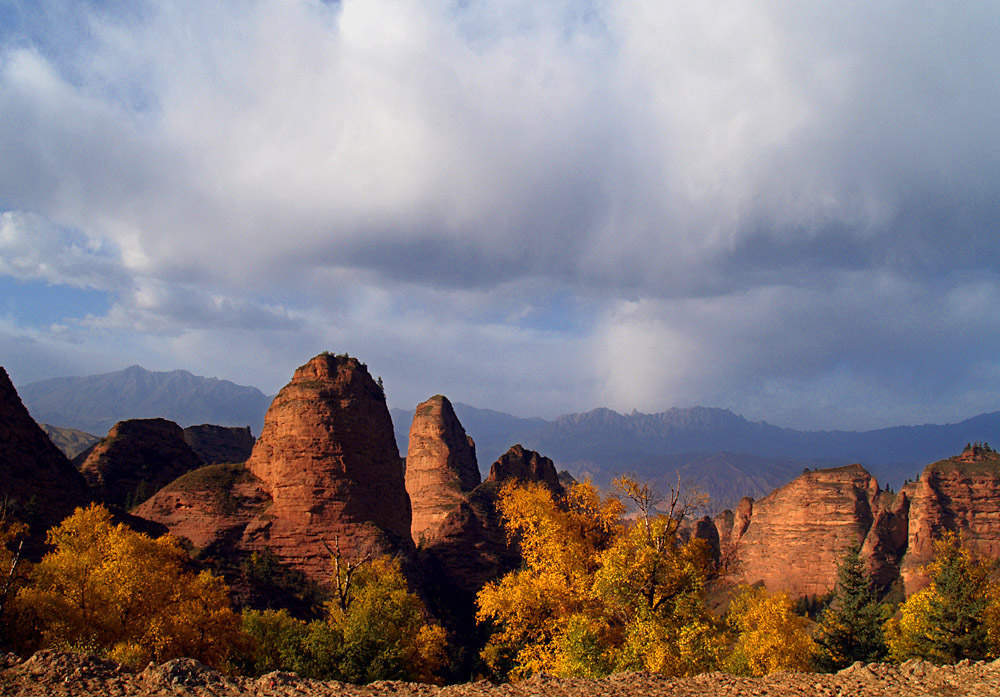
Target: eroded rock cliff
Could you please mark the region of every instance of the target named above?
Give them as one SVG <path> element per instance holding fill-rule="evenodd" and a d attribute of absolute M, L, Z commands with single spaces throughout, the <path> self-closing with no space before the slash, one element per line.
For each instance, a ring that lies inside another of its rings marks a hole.
<path fill-rule="evenodd" d="M 258 517 L 245 528 L 244 543 L 248 548 L 269 548 L 281 559 L 315 579 L 327 581 L 330 571 L 330 551 L 337 543 L 347 559 L 371 552 L 412 554 L 410 502 L 404 486 L 404 474 L 382 388 L 372 378 L 364 364 L 352 357 L 321 354 L 296 370 L 290 382 L 277 395 L 268 410 L 264 427 L 247 462 L 247 469 L 257 477 L 272 502 L 265 515 Z"/>
<path fill-rule="evenodd" d="M 448 515 L 458 509 L 466 501 L 466 495 L 481 483 L 474 442 L 465 432 L 449 400 L 441 395 L 436 395 L 416 407 L 411 427 L 406 464 L 405 482 L 412 508 L 412 536 L 415 542 L 434 539 Z"/>
<path fill-rule="evenodd" d="M 837 468 L 808 471 L 760 500 L 741 502 L 740 510 L 733 518 L 734 530 L 719 537 L 737 546 L 737 575 L 746 583 L 763 582 L 769 589 L 786 591 L 793 596 L 822 595 L 833 589 L 837 563 L 852 542 L 863 543 L 873 530 L 876 537 L 881 530 L 872 523 L 889 508 L 891 494 L 881 491 L 876 480 L 858 464 Z"/>
<path fill-rule="evenodd" d="M 933 543 L 947 531 L 959 532 L 966 543 L 980 554 L 995 558 L 1000 557 L 1000 453 L 971 446 L 958 456 L 928 465 L 917 480 L 904 486 L 900 494 L 910 497 L 908 520 L 907 550 L 901 571 L 907 594 L 926 586 L 927 579 L 920 569 L 933 558 Z"/>

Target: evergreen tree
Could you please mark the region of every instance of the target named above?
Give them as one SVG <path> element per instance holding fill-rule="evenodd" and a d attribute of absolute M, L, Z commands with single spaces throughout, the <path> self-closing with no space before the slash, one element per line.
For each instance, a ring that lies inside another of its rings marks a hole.
<path fill-rule="evenodd" d="M 838 670 L 857 661 L 868 663 L 881 660 L 888 654 L 883 629 L 887 614 L 885 606 L 878 601 L 867 565 L 860 555 L 860 543 L 853 542 L 838 565 L 837 580 L 831 603 L 821 617 L 819 642 L 822 648 L 821 665 L 831 670 Z"/>
<path fill-rule="evenodd" d="M 891 654 L 898 660 L 920 658 L 938 663 L 954 663 L 962 659 L 979 660 L 996 658 L 1000 652 L 1000 585 L 990 578 L 996 562 L 977 558 L 957 534 L 949 533 L 935 544 L 935 560 L 926 568 L 932 584 L 912 596 L 901 606 L 899 615 L 888 623 L 887 630 Z"/>

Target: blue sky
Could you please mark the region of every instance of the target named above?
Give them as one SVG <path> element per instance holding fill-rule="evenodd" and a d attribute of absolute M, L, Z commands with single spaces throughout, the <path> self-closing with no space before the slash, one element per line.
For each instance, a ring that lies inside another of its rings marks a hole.
<path fill-rule="evenodd" d="M 684 3 L 659 0 L 342 0 L 156 1 L 0 0 L 0 361 L 17 385 L 48 377 L 101 373 L 137 363 L 154 370 L 183 369 L 276 391 L 299 365 L 322 350 L 353 353 L 384 379 L 391 405 L 407 408 L 433 394 L 521 415 L 549 416 L 600 407 L 653 412 L 676 406 L 722 406 L 750 417 L 802 428 L 869 428 L 902 423 L 947 422 L 1000 408 L 1000 141 L 1000 10 L 994 3 L 794 3 L 760 0 Z"/>

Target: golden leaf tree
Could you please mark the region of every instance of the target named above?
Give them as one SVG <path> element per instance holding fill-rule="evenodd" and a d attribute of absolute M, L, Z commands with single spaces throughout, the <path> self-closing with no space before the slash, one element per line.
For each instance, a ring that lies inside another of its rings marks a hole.
<path fill-rule="evenodd" d="M 618 494 L 602 496 L 590 482 L 574 485 L 560 501 L 543 484 L 506 483 L 501 490 L 498 505 L 510 538 L 521 545 L 523 566 L 482 590 L 477 598 L 479 621 L 493 630 L 481 657 L 499 677 L 520 677 L 545 670 L 559 675 L 594 677 L 625 669 L 652 670 L 670 674 L 689 674 L 714 666 L 722 647 L 720 629 L 705 607 L 705 585 L 709 572 L 709 555 L 702 541 L 681 542 L 677 525 L 689 508 L 681 502 L 679 491 L 672 492 L 664 513 L 656 508 L 661 501 L 651 488 L 628 477 L 615 482 Z M 638 507 L 638 520 L 624 521 L 625 508 L 619 493 Z"/>
<path fill-rule="evenodd" d="M 30 583 L 19 591 L 16 600 L 20 616 L 35 626 L 39 647 L 72 646 L 91 648 L 117 660 L 134 665 L 186 656 L 223 669 L 239 636 L 239 617 L 231 610 L 226 585 L 208 572 L 194 573 L 185 568 L 186 555 L 172 536 L 167 535 L 154 539 L 113 522 L 109 511 L 101 505 L 80 509 L 48 532 L 48 542 L 55 547 L 33 570 Z"/>
<path fill-rule="evenodd" d="M 728 615 L 730 623 L 738 634 L 732 653 L 727 657 L 726 666 L 733 673 L 760 676 L 781 670 L 811 671 L 820 648 L 809 634 L 805 618 L 795 614 L 793 600 L 784 592 L 770 593 L 763 588 L 754 586 L 742 586 L 732 599 Z"/>

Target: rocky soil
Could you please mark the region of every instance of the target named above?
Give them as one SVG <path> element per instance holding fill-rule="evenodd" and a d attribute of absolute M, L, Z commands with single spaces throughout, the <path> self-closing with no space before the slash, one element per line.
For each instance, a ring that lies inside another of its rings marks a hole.
<path fill-rule="evenodd" d="M 719 672 L 682 679 L 670 679 L 643 673 L 618 674 L 603 680 L 558 679 L 542 675 L 518 683 L 499 685 L 482 682 L 441 687 L 388 681 L 359 686 L 303 679 L 288 673 L 271 673 L 256 679 L 227 676 L 190 659 L 178 659 L 136 672 L 112 662 L 90 656 L 54 651 L 41 651 L 25 661 L 13 655 L 0 655 L 0 694 L 11 697 L 62 696 L 187 695 L 213 697 L 539 697 L 643 697 L 759 696 L 776 697 L 810 696 L 835 697 L 907 697 L 942 696 L 994 697 L 1000 693 L 1000 661 L 971 663 L 966 661 L 954 666 L 938 666 L 915 660 L 900 665 L 878 664 L 852 666 L 836 674 L 781 673 L 762 678 L 740 678 Z"/>

